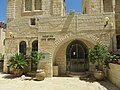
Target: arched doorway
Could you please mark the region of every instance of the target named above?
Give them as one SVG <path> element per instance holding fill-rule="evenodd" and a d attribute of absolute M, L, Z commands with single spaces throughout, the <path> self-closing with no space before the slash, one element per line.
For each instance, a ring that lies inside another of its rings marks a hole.
<path fill-rule="evenodd" d="M 88 57 L 87 59 L 88 54 L 88 50 L 86 45 L 82 42 L 78 40 L 75 40 L 71 42 L 68 46 L 66 52 L 66 70 L 70 72 L 83 72 L 88 70 Z"/>

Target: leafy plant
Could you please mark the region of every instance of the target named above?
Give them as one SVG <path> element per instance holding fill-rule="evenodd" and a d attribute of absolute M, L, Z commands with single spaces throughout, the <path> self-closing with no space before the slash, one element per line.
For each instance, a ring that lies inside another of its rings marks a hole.
<path fill-rule="evenodd" d="M 100 66 L 104 64 L 104 62 L 108 59 L 109 55 L 109 54 L 108 50 L 106 46 L 100 43 L 98 43 L 93 47 L 95 48 L 90 49 L 89 52 L 89 57 L 88 55 L 90 62 L 94 63 L 93 64 L 97 62 L 98 66 L 97 64 L 98 69 L 100 69 Z"/>
<path fill-rule="evenodd" d="M 18 69 L 23 69 L 28 66 L 28 62 L 25 55 L 24 55 L 20 53 L 18 54 L 19 53 L 16 54 L 11 57 L 10 58 L 8 62 L 8 65 L 13 68 Z"/>
<path fill-rule="evenodd" d="M 116 55 L 111 55 L 110 58 L 110 62 L 115 63 L 116 63 L 118 58 L 120 57 Z"/>
<path fill-rule="evenodd" d="M 42 53 L 38 53 L 38 51 L 34 51 L 34 53 L 33 51 L 31 56 L 33 63 L 38 64 L 41 59 L 42 59 L 42 55 L 44 55 Z"/>
<path fill-rule="evenodd" d="M 3 59 L 3 56 L 1 52 L 0 54 L 0 61 L 4 60 Z"/>

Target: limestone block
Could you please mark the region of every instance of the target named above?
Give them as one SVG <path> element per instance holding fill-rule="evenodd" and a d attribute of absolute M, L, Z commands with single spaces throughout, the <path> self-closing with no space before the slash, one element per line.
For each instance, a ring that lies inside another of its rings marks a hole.
<path fill-rule="evenodd" d="M 58 66 L 53 66 L 53 76 L 58 76 Z"/>

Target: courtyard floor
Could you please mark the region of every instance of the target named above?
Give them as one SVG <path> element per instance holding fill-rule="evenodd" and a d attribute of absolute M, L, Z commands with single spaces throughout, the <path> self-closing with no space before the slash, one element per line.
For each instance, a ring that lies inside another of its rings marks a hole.
<path fill-rule="evenodd" d="M 26 80 L 20 77 L 18 78 L 4 78 L 8 75 L 6 74 L 0 74 L 0 90 L 120 90 L 119 88 L 118 88 L 110 82 L 107 80 L 106 80 L 99 82 L 88 82 L 83 80 L 79 80 L 79 78 L 75 77 L 59 77 L 47 78 L 43 81 L 37 81 L 26 79 Z"/>

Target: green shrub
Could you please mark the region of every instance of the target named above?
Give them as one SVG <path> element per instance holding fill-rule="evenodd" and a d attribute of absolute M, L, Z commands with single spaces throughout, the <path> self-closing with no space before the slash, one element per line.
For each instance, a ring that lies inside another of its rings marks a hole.
<path fill-rule="evenodd" d="M 10 58 L 8 62 L 8 65 L 13 68 L 19 69 L 23 69 L 28 66 L 28 59 L 27 61 L 26 56 L 20 53 L 18 54 L 19 53 L 16 54 L 11 57 Z"/>
<path fill-rule="evenodd" d="M 103 65 L 108 58 L 109 57 L 109 53 L 107 47 L 104 45 L 100 43 L 98 43 L 94 46 L 95 47 L 89 50 L 89 55 L 88 55 L 90 62 L 94 63 L 93 64 L 97 62 L 98 66 L 97 64 L 98 69 L 100 69 L 100 66 Z"/>
<path fill-rule="evenodd" d="M 42 53 L 38 53 L 38 51 L 33 51 L 35 52 L 32 52 L 31 58 L 33 63 L 38 64 L 41 59 L 42 59 L 42 55 L 44 55 Z"/>

